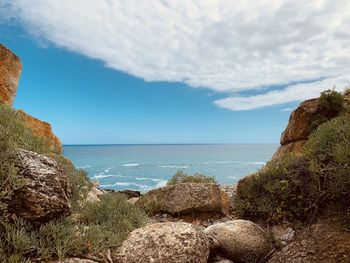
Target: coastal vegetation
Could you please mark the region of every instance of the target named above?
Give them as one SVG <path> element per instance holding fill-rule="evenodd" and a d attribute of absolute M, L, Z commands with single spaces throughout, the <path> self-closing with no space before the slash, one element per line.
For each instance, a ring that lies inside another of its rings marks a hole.
<path fill-rule="evenodd" d="M 180 170 L 167 182 L 167 185 L 172 185 L 180 183 L 217 183 L 214 176 L 207 176 L 199 173 L 195 173 L 191 175 L 189 175 L 184 172 Z"/>
<path fill-rule="evenodd" d="M 328 120 L 318 125 L 312 133 L 305 145 L 305 153 L 302 155 L 288 154 L 279 159 L 273 160 L 257 173 L 242 180 L 235 199 L 235 209 L 242 217 L 259 219 L 266 218 L 268 222 L 275 223 L 285 220 L 307 222 L 311 223 L 316 217 L 321 215 L 336 214 L 343 222 L 350 222 L 350 121 L 350 117 L 344 104 L 346 93 L 342 94 L 332 90 L 322 92 L 320 99 L 321 111 Z"/>
<path fill-rule="evenodd" d="M 130 231 L 145 224 L 146 216 L 144 212 L 136 207 L 126 202 L 126 198 L 120 194 L 112 193 L 103 195 L 98 202 L 87 202 L 87 196 L 92 187 L 85 171 L 75 169 L 71 162 L 60 155 L 50 150 L 48 143 L 43 139 L 33 134 L 31 130 L 24 125 L 20 114 L 5 104 L 0 104 L 0 262 L 29 262 L 33 259 L 41 260 L 62 259 L 69 255 L 82 255 L 90 253 L 104 252 L 108 248 L 120 245 Z M 58 218 L 39 226 L 26 221 L 8 212 L 7 202 L 15 191 L 26 186 L 26 180 L 18 176 L 18 168 L 14 157 L 19 149 L 24 149 L 45 155 L 56 160 L 68 176 L 69 183 L 71 187 L 70 196 L 71 216 Z"/>

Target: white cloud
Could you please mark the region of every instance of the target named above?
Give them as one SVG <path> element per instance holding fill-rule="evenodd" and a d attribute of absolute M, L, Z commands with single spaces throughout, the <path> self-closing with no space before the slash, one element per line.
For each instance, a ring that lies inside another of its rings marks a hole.
<path fill-rule="evenodd" d="M 0 13 L 17 18 L 35 35 L 56 45 L 103 61 L 107 66 L 150 81 L 181 81 L 193 87 L 206 87 L 218 92 L 231 94 L 252 89 L 260 89 L 261 95 L 246 97 L 230 97 L 214 102 L 219 106 L 235 110 L 252 109 L 290 101 L 308 98 L 330 86 L 317 86 L 321 84 L 338 85 L 349 84 L 349 78 L 345 83 L 331 82 L 345 79 L 346 74 L 350 73 L 350 0 L 312 0 L 308 1 L 300 0 L 257 1 L 251 0 L 204 0 L 200 1 L 190 0 L 149 0 L 145 1 L 133 0 L 124 1 L 119 0 L 0 0 Z M 314 79 L 325 79 L 320 82 L 298 85 L 290 85 L 283 91 L 266 92 L 265 87 L 273 85 L 281 85 Z"/>
<path fill-rule="evenodd" d="M 288 112 L 293 110 L 293 108 L 285 108 L 280 111 L 284 112 Z"/>
<path fill-rule="evenodd" d="M 310 83 L 306 83 L 286 86 L 287 88 L 280 90 L 270 91 L 263 94 L 245 97 L 230 97 L 218 100 L 217 99 L 214 103 L 220 107 L 229 109 L 234 111 L 243 110 L 249 110 L 273 105 L 286 103 L 296 101 L 304 100 L 320 96 L 319 93 L 328 88 L 335 88 L 335 90 L 342 91 L 350 82 L 350 76 L 344 74 L 339 77 L 332 78 L 328 78 L 323 80 L 315 81 Z M 336 86 L 333 84 L 335 83 L 339 84 Z"/>

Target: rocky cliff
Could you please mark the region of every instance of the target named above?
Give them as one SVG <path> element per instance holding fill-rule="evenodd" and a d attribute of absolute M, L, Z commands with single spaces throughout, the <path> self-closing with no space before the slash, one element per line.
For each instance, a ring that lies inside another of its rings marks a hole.
<path fill-rule="evenodd" d="M 275 154 L 274 153 L 273 159 L 279 158 L 285 154 L 293 152 L 293 153 L 298 154 L 302 153 L 304 145 L 312 131 L 312 125 L 317 117 L 321 112 L 321 108 L 318 97 L 317 99 L 312 99 L 302 102 L 298 108 L 292 112 L 287 126 L 281 136 L 280 143 L 281 145 Z"/>
<path fill-rule="evenodd" d="M 51 125 L 48 123 L 40 120 L 28 114 L 22 110 L 18 110 L 18 112 L 22 117 L 25 125 L 32 130 L 34 134 L 43 138 L 47 141 L 52 151 L 59 153 L 63 152 L 62 151 L 62 147 L 61 143 L 59 139 L 52 131 Z"/>
<path fill-rule="evenodd" d="M 12 106 L 14 99 L 16 95 L 18 83 L 22 69 L 22 65 L 20 60 L 17 56 L 4 46 L 0 44 L 0 101 L 10 106 Z M 19 114 L 21 115 L 26 126 L 32 130 L 34 134 L 43 138 L 47 141 L 50 146 L 52 151 L 60 153 L 62 150 L 62 146 L 60 141 L 56 135 L 52 131 L 51 125 L 36 118 L 26 113 L 22 110 L 18 110 Z"/>
<path fill-rule="evenodd" d="M 0 100 L 7 104 L 11 106 L 16 95 L 17 87 L 22 69 L 22 65 L 20 60 L 17 56 L 4 46 L 0 44 Z"/>

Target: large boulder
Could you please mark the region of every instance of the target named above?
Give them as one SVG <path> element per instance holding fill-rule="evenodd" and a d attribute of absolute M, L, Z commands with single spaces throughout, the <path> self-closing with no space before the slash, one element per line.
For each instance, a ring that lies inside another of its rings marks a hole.
<path fill-rule="evenodd" d="M 288 125 L 284 132 L 282 133 L 281 140 L 281 145 L 285 145 L 289 143 L 302 140 L 306 140 L 312 131 L 311 127 L 313 122 L 318 114 L 321 113 L 321 109 L 318 97 L 317 99 L 312 99 L 304 101 L 300 105 L 297 109 L 293 111 L 290 117 Z"/>
<path fill-rule="evenodd" d="M 308 140 L 301 140 L 299 141 L 291 142 L 287 144 L 283 145 L 280 146 L 274 154 L 272 158 L 273 160 L 275 159 L 279 159 L 283 156 L 289 153 L 292 153 L 296 155 L 300 155 L 303 154 L 304 150 L 304 146 L 307 141 Z"/>
<path fill-rule="evenodd" d="M 315 263 L 313 262 L 322 263 L 350 263 L 350 234 L 348 230 L 333 222 L 329 221 L 330 222 L 322 222 L 312 226 L 310 229 L 306 229 L 299 234 L 298 238 L 297 238 L 272 256 L 268 262 L 269 263 Z"/>
<path fill-rule="evenodd" d="M 319 98 L 307 100 L 301 103 L 297 109 L 293 111 L 290 117 L 289 122 L 286 128 L 282 134 L 280 141 L 281 145 L 276 152 L 272 158 L 273 159 L 279 159 L 284 155 L 290 153 L 299 154 L 303 154 L 304 146 L 308 138 L 312 131 L 314 122 L 322 113 L 322 109 L 319 102 Z"/>
<path fill-rule="evenodd" d="M 115 262 L 126 263 L 206 263 L 209 255 L 209 243 L 207 237 L 202 231 L 187 223 L 178 222 L 176 223 L 158 223 L 134 230 L 118 250 L 115 254 L 113 258 Z"/>
<path fill-rule="evenodd" d="M 151 212 L 163 212 L 175 215 L 178 214 L 183 214 L 195 212 L 210 212 L 227 214 L 229 212 L 230 204 L 230 200 L 227 194 L 221 190 L 219 186 L 215 184 L 205 183 L 178 183 L 180 184 L 171 185 L 149 191 L 148 193 L 140 197 L 136 204 L 137 205 L 142 207 Z"/>
<path fill-rule="evenodd" d="M 9 212 L 17 216 L 25 219 L 33 223 L 41 223 L 69 214 L 70 210 L 69 197 L 70 189 L 67 176 L 64 171 L 54 159 L 26 150 L 19 150 L 15 157 L 18 170 L 18 176 L 24 179 L 24 185 L 13 193 L 8 203 Z"/>
<path fill-rule="evenodd" d="M 62 146 L 60 141 L 58 137 L 53 133 L 52 128 L 50 124 L 46 122 L 44 122 L 26 113 L 23 110 L 19 110 L 18 112 L 22 118 L 23 121 L 26 126 L 33 131 L 34 134 L 42 138 L 48 143 L 50 147 L 53 152 L 61 153 L 62 151 Z"/>
<path fill-rule="evenodd" d="M 0 44 L 0 100 L 6 104 L 12 106 L 15 95 L 16 97 L 16 92 L 20 76 L 22 69 L 22 65 L 20 60 L 17 56 L 4 46 Z"/>
<path fill-rule="evenodd" d="M 222 253 L 227 258 L 236 262 L 256 262 L 268 252 L 270 246 L 266 234 L 262 228 L 252 222 L 244 220 L 235 220 L 222 223 L 218 223 L 208 227 L 204 231 L 210 241 L 212 253 Z"/>

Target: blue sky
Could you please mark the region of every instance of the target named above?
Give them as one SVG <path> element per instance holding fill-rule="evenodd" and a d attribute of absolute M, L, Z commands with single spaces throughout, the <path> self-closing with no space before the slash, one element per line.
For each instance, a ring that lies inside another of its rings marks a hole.
<path fill-rule="evenodd" d="M 175 14 L 172 21 L 168 21 L 169 15 L 161 13 L 144 17 L 123 16 L 118 12 L 122 5 L 120 1 L 99 1 L 101 6 L 86 5 L 82 10 L 82 1 L 52 1 L 48 4 L 40 0 L 28 1 L 24 0 L 4 1 L 0 7 L 0 42 L 15 52 L 22 60 L 23 70 L 14 106 L 52 124 L 54 131 L 65 144 L 146 143 L 277 143 L 292 111 L 302 100 L 316 96 L 321 91 L 337 83 L 341 90 L 350 79 L 345 73 L 349 65 L 344 62 L 350 54 L 348 45 L 324 46 L 317 56 L 310 51 L 299 53 L 305 39 L 286 38 L 287 44 L 279 39 L 268 38 L 269 30 L 259 27 L 259 20 L 240 25 L 246 29 L 227 28 L 237 17 L 218 12 L 211 13 L 212 7 L 191 6 L 187 7 L 170 6 L 159 8 L 160 12 L 170 11 Z M 312 37 L 323 36 L 327 31 L 327 22 L 316 28 L 312 27 L 319 17 L 313 14 L 315 6 L 305 8 L 305 15 L 311 19 L 310 25 L 288 29 L 298 31 L 302 29 L 316 31 Z M 268 35 L 262 44 L 258 40 L 249 49 L 247 44 L 236 44 L 252 38 L 244 35 L 250 30 L 257 30 Z M 101 23 L 98 27 L 89 26 L 88 13 L 92 11 Z M 193 32 L 184 34 L 188 18 L 199 23 L 192 26 Z M 275 14 L 275 19 L 284 14 L 284 6 L 278 6 L 271 9 Z M 331 32 L 333 37 L 348 25 L 348 20 L 336 27 L 339 32 Z M 103 11 L 111 4 L 112 16 L 108 21 Z M 343 9 L 336 6 L 333 16 L 338 20 Z M 290 44 L 294 45 L 288 54 L 280 51 Z M 123 7 L 137 13 L 139 5 Z M 200 19 L 194 15 L 199 9 L 206 15 Z M 234 55 L 231 44 L 242 51 Z M 143 35 L 145 25 L 153 30 Z M 233 30 L 237 30 L 235 37 L 226 35 Z M 335 50 L 342 53 L 341 58 L 335 57 Z M 282 26 L 273 35 L 283 32 Z M 205 30 L 198 36 L 203 23 Z M 170 28 L 175 28 L 173 34 L 168 33 Z M 270 41 L 276 45 L 271 51 Z M 337 61 L 343 62 L 342 67 L 338 67 Z M 265 9 L 259 5 L 257 12 Z M 290 20 L 295 19 L 291 10 Z M 168 22 L 170 27 L 162 28 Z M 307 60 L 299 59 L 308 55 Z M 272 19 L 270 27 L 276 23 Z M 350 39 L 342 36 L 343 41 Z M 243 10 L 236 10 L 238 15 Z"/>

